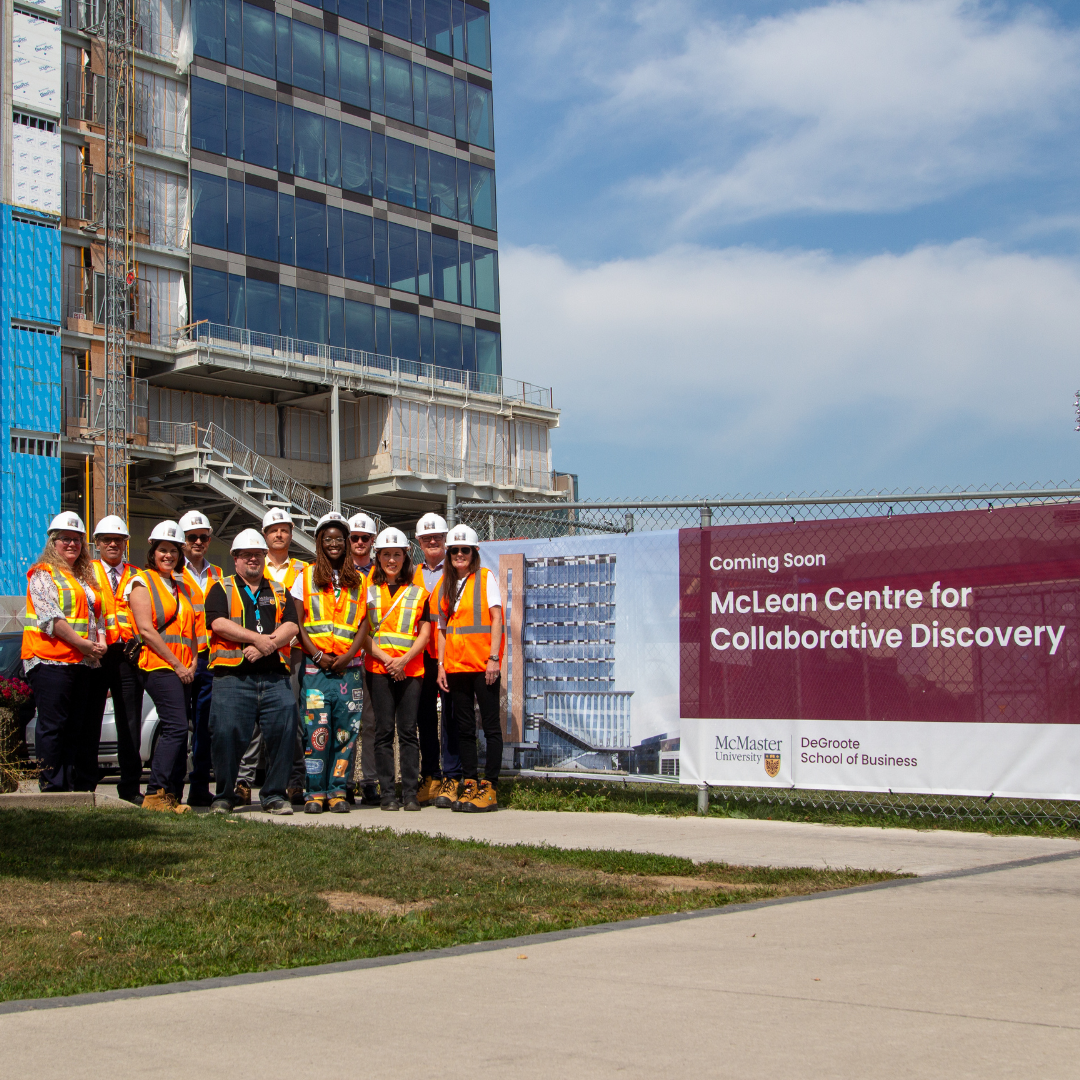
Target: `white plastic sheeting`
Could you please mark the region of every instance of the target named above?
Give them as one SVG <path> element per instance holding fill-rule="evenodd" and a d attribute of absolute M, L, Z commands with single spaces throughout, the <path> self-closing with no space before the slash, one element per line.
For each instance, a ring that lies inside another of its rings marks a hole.
<path fill-rule="evenodd" d="M 185 250 L 188 243 L 188 187 L 186 177 L 148 167 L 136 166 L 136 231 L 148 235 L 150 244 L 164 247 L 174 250 Z"/>
<path fill-rule="evenodd" d="M 138 273 L 138 297 L 136 330 L 150 334 L 150 343 L 167 347 L 174 344 L 179 326 L 187 322 L 186 309 L 187 305 L 182 275 L 180 271 L 140 263 Z"/>
<path fill-rule="evenodd" d="M 137 0 L 136 13 L 136 47 L 155 56 L 172 59 L 176 58 L 184 17 L 185 0 Z"/>
<path fill-rule="evenodd" d="M 12 54 L 12 94 L 15 107 L 22 107 L 39 114 L 59 117 L 61 101 L 61 30 L 59 22 L 15 11 L 13 15 Z"/>
<path fill-rule="evenodd" d="M 188 137 L 187 133 L 189 100 L 186 85 L 174 79 L 137 69 L 136 74 L 137 99 L 136 122 L 136 133 L 145 137 L 150 148 L 186 155 L 188 151 Z"/>

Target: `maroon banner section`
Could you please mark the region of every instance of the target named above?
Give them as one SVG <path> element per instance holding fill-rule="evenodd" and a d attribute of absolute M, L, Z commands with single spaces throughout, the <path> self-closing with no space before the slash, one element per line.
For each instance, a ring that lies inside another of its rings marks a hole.
<path fill-rule="evenodd" d="M 1041 723 L 1080 723 L 1080 506 L 1060 504 L 818 521 L 724 526 L 680 530 L 680 705 L 683 718 L 746 718 Z"/>

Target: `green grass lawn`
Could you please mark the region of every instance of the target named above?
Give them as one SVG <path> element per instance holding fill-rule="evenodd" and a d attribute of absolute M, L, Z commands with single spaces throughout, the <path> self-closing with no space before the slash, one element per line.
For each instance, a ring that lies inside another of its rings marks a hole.
<path fill-rule="evenodd" d="M 103 810 L 38 811 L 0 810 L 0 1000 L 60 995 L 401 953 L 672 912 L 862 885 L 896 876 L 859 870 L 773 869 L 694 864 L 686 859 L 621 852 L 569 851 L 545 847 L 500 847 L 380 830 L 300 829 L 207 815 L 182 817 Z"/>
<path fill-rule="evenodd" d="M 987 806 L 981 798 L 953 799 L 954 815 L 932 817 L 929 812 L 910 814 L 899 808 L 917 801 L 910 796 L 895 796 L 896 809 L 862 813 L 821 806 L 811 807 L 761 801 L 744 794 L 737 798 L 721 789 L 711 789 L 709 805 L 709 817 L 747 818 L 857 826 L 960 830 L 989 833 L 1080 838 L 1080 826 L 1009 820 L 1007 803 L 998 801 L 1000 817 L 986 816 Z M 547 779 L 525 778 L 504 778 L 499 785 L 499 804 L 512 809 L 584 812 L 621 812 L 651 815 L 684 816 L 697 814 L 697 789 L 689 786 L 577 780 L 572 777 Z M 936 800 L 928 798 L 924 801 L 928 812 Z M 1063 806 L 1063 814 L 1075 810 L 1075 804 Z M 877 799 L 888 802 L 889 795 L 877 795 Z"/>

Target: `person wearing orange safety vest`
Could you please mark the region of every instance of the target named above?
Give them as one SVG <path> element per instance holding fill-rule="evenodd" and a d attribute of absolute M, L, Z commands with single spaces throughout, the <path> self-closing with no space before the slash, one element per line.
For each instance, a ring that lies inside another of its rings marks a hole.
<path fill-rule="evenodd" d="M 480 813 L 498 809 L 496 787 L 500 772 L 503 742 L 500 720 L 500 683 L 503 648 L 503 611 L 497 579 L 480 563 L 479 538 L 471 527 L 459 525 L 450 530 L 447 539 L 447 560 L 439 588 L 436 607 L 439 613 L 439 687 L 451 693 L 464 779 L 462 791 L 452 810 Z M 474 702 L 478 705 L 486 740 L 485 779 L 478 779 Z"/>
<path fill-rule="evenodd" d="M 266 578 L 278 582 L 288 593 L 308 563 L 289 555 L 293 534 L 293 518 L 284 507 L 272 507 L 262 518 L 262 533 L 268 548 L 264 571 Z M 252 789 L 263 748 L 261 731 L 257 726 L 255 734 L 241 761 L 234 794 L 240 804 L 250 804 Z M 297 724 L 295 753 L 286 793 L 291 805 L 304 805 L 304 749 L 301 725 Z M 303 658 L 298 640 L 294 639 L 290 656 L 290 683 L 293 694 L 299 704 L 300 680 Z"/>
<path fill-rule="evenodd" d="M 415 536 L 424 560 L 415 568 L 414 583 L 425 588 L 432 598 L 430 604 L 434 623 L 424 657 L 424 675 L 417 720 L 420 755 L 420 781 L 417 796 L 421 806 L 433 805 L 439 808 L 451 808 L 456 799 L 462 775 L 456 728 L 452 720 L 451 695 L 440 690 L 438 683 L 438 656 L 437 607 L 433 598 L 443 574 L 448 526 L 444 518 L 436 513 L 427 513 L 418 521 Z M 439 710 L 441 704 L 441 734 Z"/>
<path fill-rule="evenodd" d="M 331 510 L 317 522 L 315 534 L 316 560 L 293 585 L 293 596 L 301 602 L 300 640 L 306 656 L 301 695 L 305 742 L 305 813 L 320 813 L 327 809 L 339 813 L 350 812 L 345 790 L 353 763 L 364 697 L 362 660 L 358 657 L 365 582 L 347 553 L 349 522 L 340 514 Z"/>
<path fill-rule="evenodd" d="M 91 711 L 95 716 L 103 716 L 108 696 L 112 699 L 120 775 L 117 785 L 117 796 L 136 805 L 141 804 L 143 681 L 137 666 L 125 657 L 125 645 L 137 635 L 125 595 L 129 584 L 139 572 L 139 568 L 125 559 L 130 534 L 126 523 L 119 516 L 109 515 L 99 521 L 93 533 L 99 557 L 92 565 L 105 623 L 107 648 L 94 689 Z"/>
<path fill-rule="evenodd" d="M 206 613 L 210 636 L 210 667 L 214 680 L 210 724 L 216 791 L 210 812 L 229 813 L 241 802 L 235 794 L 241 758 L 251 743 L 257 726 L 262 733 L 266 756 L 266 773 L 259 797 L 263 810 L 275 814 L 293 813 L 285 791 L 295 750 L 297 709 L 289 682 L 290 644 L 299 629 L 296 605 L 288 591 L 265 574 L 266 542 L 261 533 L 250 527 L 239 532 L 230 546 L 236 572 L 213 586 L 206 597 Z"/>
<path fill-rule="evenodd" d="M 128 584 L 123 597 L 128 603 L 142 643 L 138 662 L 149 694 L 154 703 L 160 723 L 151 764 L 148 788 L 141 805 L 144 809 L 180 813 L 190 812 L 190 805 L 182 802 L 188 747 L 188 701 L 195 672 L 197 652 L 197 620 L 191 593 L 180 573 L 183 537 L 177 522 L 163 520 L 150 533 L 146 567 Z"/>
<path fill-rule="evenodd" d="M 375 712 L 375 753 L 383 810 L 421 810 L 417 797 L 420 759 L 417 731 L 417 715 L 424 675 L 424 655 L 431 631 L 426 588 L 413 582 L 408 538 L 397 528 L 386 528 L 377 537 L 374 544 L 375 563 L 368 579 L 365 616 L 360 628 L 365 652 L 366 688 Z M 398 742 L 402 795 L 401 803 L 395 797 L 395 767 L 394 750 L 395 730 Z"/>
<path fill-rule="evenodd" d="M 98 780 L 98 749 L 101 717 L 86 708 L 107 646 L 105 625 L 86 541 L 86 528 L 78 514 L 65 511 L 52 519 L 43 551 L 27 574 L 26 620 L 23 632 L 21 654 L 24 672 L 33 691 L 36 710 L 36 753 L 41 763 L 39 786 L 41 791 L 94 790 Z"/>
<path fill-rule="evenodd" d="M 189 703 L 189 720 L 192 732 L 191 747 L 192 764 L 188 802 L 194 806 L 210 806 L 212 799 L 209 788 L 211 764 L 211 743 L 209 724 L 213 679 L 209 669 L 208 635 L 204 611 L 206 595 L 215 582 L 223 580 L 223 569 L 205 559 L 212 536 L 212 526 L 206 515 L 198 511 L 189 511 L 180 518 L 179 525 L 184 538 L 183 553 L 184 557 L 183 576 L 191 594 L 195 608 L 198 640 L 198 655 Z"/>
<path fill-rule="evenodd" d="M 360 772 L 362 787 L 361 806 L 379 806 L 380 802 L 374 747 L 375 743 L 375 715 L 369 695 L 365 693 L 361 709 L 359 755 Z M 367 586 L 366 581 L 373 567 L 371 551 L 378 529 L 372 516 L 360 511 L 349 519 L 349 553 L 356 569 L 365 580 L 365 591 Z M 346 788 L 346 797 L 350 804 L 354 802 L 354 768 Z"/>

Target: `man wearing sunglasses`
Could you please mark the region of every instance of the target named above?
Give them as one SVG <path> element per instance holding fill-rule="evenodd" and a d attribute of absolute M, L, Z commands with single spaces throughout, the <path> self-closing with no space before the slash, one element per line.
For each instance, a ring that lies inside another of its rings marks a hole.
<path fill-rule="evenodd" d="M 362 791 L 361 806 L 376 807 L 381 805 L 378 785 L 374 751 L 375 733 L 375 713 L 368 696 L 364 693 L 361 713 L 360 761 L 362 780 Z M 349 551 L 356 569 L 366 578 L 370 573 L 373 565 L 371 552 L 377 531 L 374 520 L 366 513 L 358 513 L 349 520 Z M 350 801 L 354 800 L 355 780 L 346 787 L 346 796 Z M 363 591 L 366 596 L 366 583 Z"/>
<path fill-rule="evenodd" d="M 183 553 L 184 557 L 183 581 L 189 588 L 195 610 L 198 654 L 189 707 L 189 723 L 192 733 L 191 749 L 192 759 L 188 803 L 193 806 L 209 806 L 213 800 L 209 787 L 212 758 L 209 726 L 213 681 L 209 668 L 209 646 L 205 615 L 205 598 L 211 587 L 225 576 L 221 568 L 206 559 L 212 535 L 210 520 L 200 511 L 190 511 L 181 517 L 178 524 L 184 535 Z"/>

